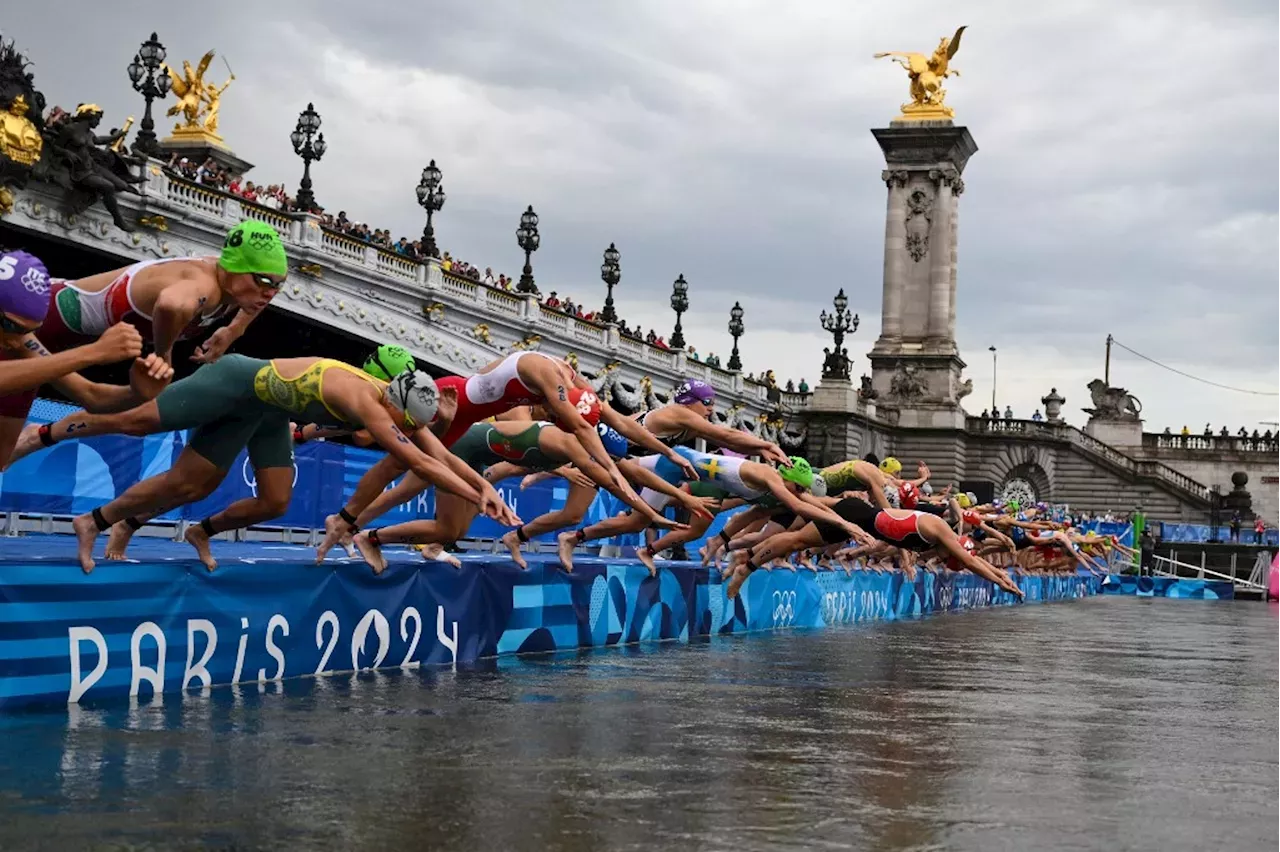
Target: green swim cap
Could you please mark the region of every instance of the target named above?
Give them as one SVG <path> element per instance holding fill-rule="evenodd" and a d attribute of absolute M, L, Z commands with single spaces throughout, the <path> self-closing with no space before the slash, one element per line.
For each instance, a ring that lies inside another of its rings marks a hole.
<path fill-rule="evenodd" d="M 785 480 L 797 484 L 806 489 L 812 486 L 814 479 L 814 475 L 809 462 L 803 457 L 794 456 L 790 457 L 791 467 L 782 467 L 778 468 L 779 475 Z"/>
<path fill-rule="evenodd" d="M 287 257 L 278 233 L 271 225 L 255 220 L 245 220 L 228 232 L 217 264 L 230 273 L 254 273 L 278 276 L 288 276 Z"/>
<path fill-rule="evenodd" d="M 368 374 L 383 381 L 389 381 L 397 375 L 407 370 L 411 371 L 417 369 L 416 361 L 409 351 L 402 347 L 390 345 L 381 345 L 368 357 L 363 366 L 363 370 Z"/>

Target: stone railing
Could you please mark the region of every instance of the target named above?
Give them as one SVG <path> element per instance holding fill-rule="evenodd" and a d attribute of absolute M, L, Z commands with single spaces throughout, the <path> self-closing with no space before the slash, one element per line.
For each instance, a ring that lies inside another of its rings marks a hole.
<path fill-rule="evenodd" d="M 1203 501 L 1210 500 L 1210 488 L 1158 461 L 1140 461 L 1064 422 L 992 419 L 967 417 L 966 430 L 972 433 L 1016 436 L 1068 442 L 1086 454 L 1122 470 L 1135 477 L 1159 480 L 1174 489 Z"/>
<path fill-rule="evenodd" d="M 1277 453 L 1280 449 L 1280 439 L 1276 438 L 1214 435 L 1193 435 L 1144 433 L 1142 437 L 1143 448 L 1228 453 Z"/>
<path fill-rule="evenodd" d="M 744 381 L 743 375 L 689 360 L 686 353 L 657 348 L 620 335 L 617 328 L 580 320 L 542 306 L 535 297 L 495 288 L 443 270 L 438 260 L 418 261 L 324 227 L 315 215 L 283 212 L 180 178 L 153 161 L 146 166 L 142 197 L 120 196 L 125 214 L 148 219 L 139 231 L 129 235 L 112 228 L 103 210 L 94 207 L 72 220 L 58 212 L 58 189 L 35 182 L 17 193 L 15 211 L 5 219 L 10 225 L 81 243 L 96 250 L 136 258 L 216 254 L 229 227 L 247 217 L 265 222 L 279 231 L 295 271 L 278 301 L 283 309 L 366 338 L 402 341 L 443 368 L 466 373 L 516 348 L 536 349 L 561 358 L 575 354 L 585 371 L 597 371 L 616 362 L 622 379 L 632 385 L 647 376 L 661 395 L 688 377 L 708 381 L 723 397 L 723 406 L 741 405 L 752 417 L 778 408 L 765 387 Z M 782 395 L 781 404 L 794 410 L 806 407 L 810 395 Z"/>

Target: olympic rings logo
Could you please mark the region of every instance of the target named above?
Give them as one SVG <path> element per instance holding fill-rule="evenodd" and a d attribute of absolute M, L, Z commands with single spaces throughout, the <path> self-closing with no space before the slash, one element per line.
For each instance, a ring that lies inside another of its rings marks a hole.
<path fill-rule="evenodd" d="M 787 627 L 794 624 L 796 595 L 796 591 L 773 591 L 773 598 L 774 607 L 773 614 L 773 627 Z"/>
<path fill-rule="evenodd" d="M 242 477 L 245 484 L 251 491 L 255 499 L 258 495 L 256 477 L 250 465 L 250 461 L 247 457 L 242 464 Z M 295 460 L 293 467 L 293 486 L 296 486 L 298 479 L 298 468 Z"/>

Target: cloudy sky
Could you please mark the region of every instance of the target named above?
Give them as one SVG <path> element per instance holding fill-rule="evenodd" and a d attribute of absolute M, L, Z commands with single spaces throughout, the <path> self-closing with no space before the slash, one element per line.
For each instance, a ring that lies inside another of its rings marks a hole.
<path fill-rule="evenodd" d="M 976 389 L 967 406 L 975 413 L 991 401 L 991 344 L 999 348 L 999 402 L 1026 417 L 1052 385 L 1066 395 L 1069 420 L 1082 424 L 1088 379 L 1101 375 L 1105 334 L 1180 369 L 1221 383 L 1277 391 L 1277 10 L 1275 2 L 1076 2 L 1032 7 L 1025 3 L 775 3 L 717 0 L 621 2 L 347 2 L 283 0 L 248 7 L 45 1 L 6 8 L 3 25 L 36 62 L 37 82 L 51 103 L 98 102 L 112 125 L 142 109 L 124 68 L 153 26 L 176 62 L 218 48 L 238 74 L 222 108 L 222 132 L 237 153 L 258 165 L 251 178 L 295 184 L 302 168 L 287 142 L 298 111 L 314 100 L 330 150 L 314 171 L 317 195 L 328 208 L 411 237 L 422 229 L 412 189 L 429 157 L 441 167 L 450 201 L 436 223 L 441 246 L 481 267 L 517 275 L 522 259 L 513 237 L 520 212 L 532 202 L 543 223 L 535 270 L 540 285 L 587 303 L 601 303 L 600 253 L 613 240 L 623 255 L 618 307 L 625 319 L 670 333 L 670 282 L 682 272 L 691 285 L 685 336 L 702 350 L 728 354 L 727 311 L 736 298 L 746 308 L 745 369 L 816 381 L 823 342 L 816 315 L 842 286 L 863 321 L 850 347 L 859 368 L 879 329 L 885 195 L 881 154 L 868 129 L 888 124 L 906 93 L 905 72 L 870 55 L 881 50 L 930 50 L 959 24 L 968 24 L 947 98 L 981 149 L 968 164 L 960 221 L 958 339 Z M 1148 430 L 1277 420 L 1277 397 L 1221 392 L 1116 352 L 1112 379 L 1143 399 Z"/>

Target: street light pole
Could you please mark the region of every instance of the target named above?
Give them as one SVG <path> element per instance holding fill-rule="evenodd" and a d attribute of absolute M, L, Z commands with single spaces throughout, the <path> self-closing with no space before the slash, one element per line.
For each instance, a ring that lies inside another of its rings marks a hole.
<path fill-rule="evenodd" d="M 143 43 L 127 69 L 134 90 L 145 98 L 145 110 L 139 131 L 132 146 L 133 154 L 154 157 L 158 157 L 160 153 L 152 112 L 152 101 L 165 98 L 170 88 L 171 82 L 168 73 L 157 74 L 166 56 L 166 51 L 153 31 L 149 40 Z"/>
<path fill-rule="evenodd" d="M 601 320 L 607 324 L 616 324 L 617 318 L 613 296 L 613 287 L 619 283 L 621 278 L 620 263 L 620 253 L 613 242 L 603 253 L 603 262 L 601 268 L 601 278 L 607 286 L 607 294 L 604 307 L 601 313 Z"/>
<path fill-rule="evenodd" d="M 434 213 L 442 209 L 447 197 L 441 183 L 442 175 L 433 158 L 423 171 L 420 182 L 416 188 L 418 203 L 426 210 L 427 219 L 423 234 L 423 253 L 428 257 L 439 258 L 439 251 L 435 240 L 432 219 Z"/>
<path fill-rule="evenodd" d="M 744 312 L 739 302 L 736 301 L 731 311 L 731 317 L 728 327 L 729 332 L 733 338 L 734 342 L 730 359 L 727 366 L 730 371 L 740 371 L 742 367 L 739 352 L 738 341 L 745 331 L 743 320 Z"/>
<path fill-rule="evenodd" d="M 525 253 L 525 261 L 517 287 L 518 291 L 524 293 L 538 293 L 533 276 L 533 272 L 531 264 L 531 253 L 537 250 L 540 245 L 540 236 L 538 229 L 539 218 L 530 204 L 526 211 L 521 215 L 520 224 L 517 230 L 517 241 L 519 246 Z"/>
<path fill-rule="evenodd" d="M 833 301 L 835 313 L 830 315 L 824 310 L 820 313 L 820 325 L 834 337 L 834 348 L 827 351 L 823 366 L 823 378 L 849 380 L 851 375 L 851 363 L 843 346 L 845 333 L 855 333 L 860 323 L 860 317 L 848 311 L 848 300 L 841 287 Z"/>
<path fill-rule="evenodd" d="M 321 125 L 321 116 L 315 111 L 313 103 L 308 103 L 306 110 L 301 113 L 294 131 L 289 135 L 295 152 L 304 160 L 304 174 L 295 200 L 297 209 L 306 212 L 316 208 L 316 200 L 312 190 L 312 182 L 309 171 L 311 162 L 320 160 L 327 149 L 323 134 L 316 135 Z"/>
<path fill-rule="evenodd" d="M 993 364 L 993 377 L 992 400 L 992 418 L 995 419 L 997 412 L 996 402 L 997 394 L 997 348 L 993 345 L 988 348 L 992 354 Z"/>
<path fill-rule="evenodd" d="M 681 318 L 683 313 L 688 310 L 689 304 L 687 295 L 688 285 L 681 273 L 673 284 L 673 291 L 670 301 L 671 307 L 676 313 L 676 324 L 670 342 L 672 350 L 683 350 L 686 344 L 682 332 Z"/>

